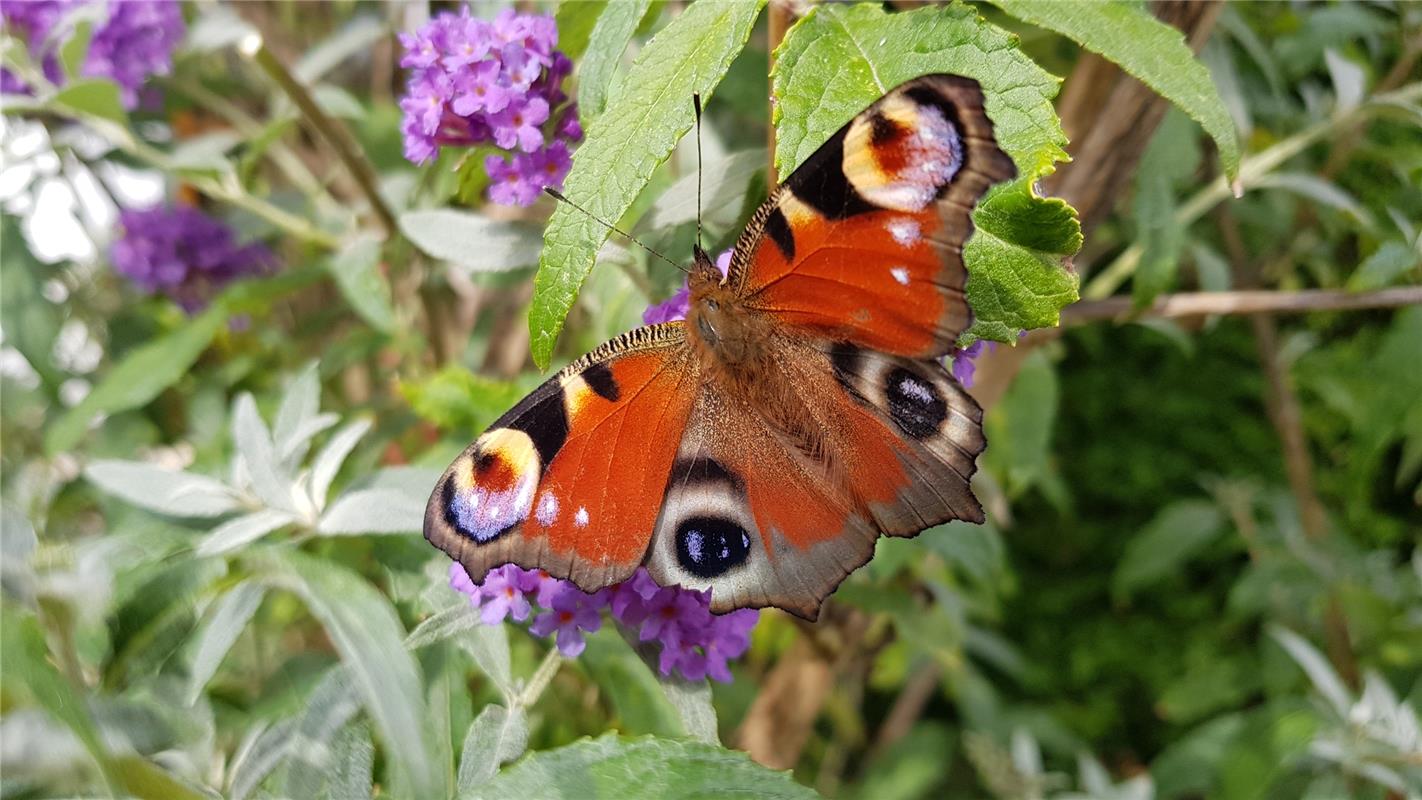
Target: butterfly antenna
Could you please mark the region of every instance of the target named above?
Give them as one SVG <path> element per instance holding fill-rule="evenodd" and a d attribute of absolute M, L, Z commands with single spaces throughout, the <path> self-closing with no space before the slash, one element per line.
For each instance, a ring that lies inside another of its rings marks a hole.
<path fill-rule="evenodd" d="M 652 248 L 646 245 L 628 233 L 607 222 L 576 203 L 570 200 L 560 192 L 550 187 L 545 187 L 543 191 L 555 199 L 572 207 L 617 234 L 621 236 L 674 267 L 689 274 L 690 270 L 682 265 L 678 264 Z"/>
<path fill-rule="evenodd" d="M 698 160 L 697 169 L 697 215 L 696 246 L 699 250 L 702 245 L 702 221 L 701 217 L 702 203 L 702 175 L 703 171 L 701 137 L 702 108 L 699 93 L 693 93 L 693 100 L 695 112 L 697 156 Z"/>

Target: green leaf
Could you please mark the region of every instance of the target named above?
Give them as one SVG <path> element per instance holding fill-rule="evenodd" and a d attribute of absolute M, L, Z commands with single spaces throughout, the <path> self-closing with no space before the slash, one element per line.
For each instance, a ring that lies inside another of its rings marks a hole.
<path fill-rule="evenodd" d="M 345 727 L 335 740 L 332 756 L 332 767 L 326 787 L 321 796 L 330 800 L 354 800 L 373 797 L 374 789 L 373 773 L 374 759 L 374 749 L 367 726 L 363 723 Z"/>
<path fill-rule="evenodd" d="M 578 95 L 579 111 L 589 121 L 600 115 L 606 107 L 607 98 L 618 63 L 638 24 L 650 6 L 651 0 L 611 0 L 599 15 L 590 35 L 587 49 L 578 67 Z"/>
<path fill-rule="evenodd" d="M 397 219 L 400 230 L 417 247 L 429 256 L 446 261 L 473 272 L 506 271 L 536 263 L 539 248 L 537 230 L 528 224 L 495 220 L 483 215 L 449 209 L 432 209 L 405 212 Z"/>
<path fill-rule="evenodd" d="M 496 703 L 485 707 L 469 727 L 464 741 L 459 764 L 456 796 L 462 798 L 471 794 L 494 777 L 500 766 L 517 758 L 526 751 L 529 731 L 526 711 L 521 707 L 516 707 L 511 711 Z"/>
<path fill-rule="evenodd" d="M 109 616 L 108 625 L 111 653 L 103 673 L 105 683 L 111 687 L 122 686 L 131 674 L 146 674 L 145 667 L 152 668 L 162 663 L 181 646 L 196 623 L 201 598 L 210 592 L 212 585 L 226 574 L 226 565 L 219 560 L 182 558 L 158 562 L 157 569 L 146 573 L 146 580 Z"/>
<path fill-rule="evenodd" d="M 1175 503 L 1161 510 L 1145 529 L 1129 542 L 1112 578 L 1113 590 L 1120 596 L 1169 576 L 1219 535 L 1223 528 L 1223 517 L 1219 508 L 1212 502 L 1200 500 L 1188 500 Z"/>
<path fill-rule="evenodd" d="M 1231 182 L 1238 178 L 1240 154 L 1234 125 L 1207 69 L 1194 55 L 1180 31 L 1158 20 L 1141 4 L 1118 2 L 1058 2 L 1053 0 L 991 0 L 995 5 L 1016 18 L 1061 34 L 1111 61 L 1164 97 L 1199 123 L 1215 142 L 1225 174 Z"/>
<path fill-rule="evenodd" d="M 968 295 L 977 321 L 966 338 L 988 338 L 1013 343 L 1021 329 L 1056 325 L 1060 308 L 1076 300 L 1076 277 L 1069 269 L 1069 258 L 1082 244 L 1075 210 L 1061 200 L 1037 197 L 1032 186 L 1066 157 L 1066 139 L 1051 103 L 1060 83 L 1017 48 L 1015 37 L 981 19 L 970 6 L 958 5 L 891 14 L 869 4 L 852 6 L 817 6 L 791 29 L 778 50 L 774 78 L 777 166 L 786 176 L 846 122 L 893 87 L 926 73 L 954 73 L 974 78 L 983 86 L 987 110 L 1000 145 L 1018 167 L 1018 180 L 992 190 L 973 213 L 977 230 L 964 249 L 969 274 Z"/>
<path fill-rule="evenodd" d="M 423 722 L 426 707 L 416 664 L 403 645 L 403 632 L 393 607 L 375 588 L 347 569 L 288 548 L 266 548 L 248 555 L 253 574 L 271 585 L 295 593 L 323 625 L 384 741 L 385 752 L 408 781 L 409 796 L 424 797 L 444 796 L 443 771 L 430 761 L 432 735 Z"/>
<path fill-rule="evenodd" d="M 1348 281 L 1347 286 L 1351 291 L 1364 291 L 1384 288 L 1396 282 L 1407 273 L 1422 263 L 1422 241 L 1416 246 L 1410 247 L 1399 240 L 1391 240 L 1383 243 L 1363 261 Z"/>
<path fill-rule="evenodd" d="M 52 97 L 51 103 L 64 109 L 101 118 L 127 128 L 130 123 L 122 104 L 118 86 L 110 80 L 92 78 L 69 82 Z"/>
<path fill-rule="evenodd" d="M 390 288 L 380 272 L 381 245 L 373 236 L 363 235 L 353 239 L 323 263 L 333 277 L 342 295 L 361 318 L 377 330 L 389 334 L 395 330 L 396 322 Z"/>
<path fill-rule="evenodd" d="M 1003 477 L 1010 494 L 1017 495 L 1047 478 L 1051 453 L 1051 438 L 1060 400 L 1060 392 L 1055 370 L 1044 352 L 1037 350 L 1026 358 L 1016 378 L 998 406 L 986 420 L 987 434 L 992 444 L 986 457 L 996 473 Z"/>
<path fill-rule="evenodd" d="M 588 45 L 591 33 L 597 21 L 607 4 L 606 0 L 583 0 L 583 2 L 570 2 L 557 4 L 555 15 L 558 33 L 558 49 L 575 62 L 580 61 Z"/>
<path fill-rule="evenodd" d="M 606 694 L 618 724 L 618 729 L 631 734 L 652 734 L 664 736 L 683 736 L 686 732 L 677 710 L 661 687 L 655 673 L 619 631 L 605 625 L 603 630 L 587 637 L 587 646 L 577 663 Z"/>
<path fill-rule="evenodd" d="M 352 19 L 337 31 L 307 51 L 292 68 L 292 73 L 300 82 L 309 86 L 328 73 L 342 62 L 358 54 L 368 54 L 374 44 L 390 32 L 378 15 L 361 15 Z"/>
<path fill-rule="evenodd" d="M 596 218 L 612 221 L 620 219 L 650 180 L 656 166 L 668 158 L 680 137 L 693 125 L 692 95 L 699 93 L 705 101 L 743 47 L 765 1 L 692 3 L 643 48 L 608 104 L 612 112 L 601 115 L 590 124 L 585 142 L 579 147 L 563 193 L 587 209 L 592 216 L 560 204 L 548 224 L 529 317 L 533 357 L 540 368 L 547 368 L 564 321 L 609 232 Z"/>
<path fill-rule="evenodd" d="M 1133 292 L 1137 308 L 1146 307 L 1161 293 L 1173 287 L 1185 241 L 1185 225 L 1176 218 L 1176 184 L 1194 173 L 1199 157 L 1194 129 L 1182 114 L 1173 110 L 1164 119 L 1148 145 L 1138 168 L 1133 202 L 1139 238 L 1143 246 L 1141 261 L 1133 278 Z"/>
<path fill-rule="evenodd" d="M 755 797 L 764 800 L 787 800 L 819 797 L 813 790 L 795 783 L 788 772 L 774 771 L 754 763 L 746 754 L 705 744 L 649 737 L 629 738 L 608 734 L 596 739 L 585 739 L 561 748 L 531 754 L 468 796 L 474 798 L 538 797 L 542 800 L 597 800 L 604 797 L 619 800 L 669 800 L 737 796 Z"/>
<path fill-rule="evenodd" d="M 463 435 L 472 440 L 527 392 L 518 384 L 473 374 L 461 365 L 450 365 L 422 380 L 400 383 L 400 392 L 417 415 L 452 433 Z"/>
<path fill-rule="evenodd" d="M 189 671 L 187 701 L 189 705 L 195 704 L 228 652 L 258 609 L 265 595 L 265 587 L 249 580 L 237 584 L 217 601 L 208 620 L 195 638 L 194 653 Z"/>
<path fill-rule="evenodd" d="M 226 321 L 227 315 L 220 306 L 216 305 L 182 326 L 131 351 L 115 366 L 81 402 L 63 414 L 45 434 L 45 448 L 52 455 L 73 447 L 83 436 L 91 420 L 100 414 L 111 414 L 145 405 L 165 389 L 184 376 Z"/>
<path fill-rule="evenodd" d="M 238 510 L 239 502 L 233 491 L 219 481 L 199 474 L 164 469 L 149 463 L 117 460 L 96 460 L 84 469 L 85 477 L 97 487 L 130 503 L 161 514 L 183 517 L 217 517 Z"/>

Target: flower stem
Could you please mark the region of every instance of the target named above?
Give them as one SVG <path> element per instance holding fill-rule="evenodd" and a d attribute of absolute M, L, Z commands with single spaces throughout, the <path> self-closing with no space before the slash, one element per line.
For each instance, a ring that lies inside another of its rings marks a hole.
<path fill-rule="evenodd" d="M 550 647 L 548 652 L 519 695 L 518 704 L 526 708 L 530 707 L 537 701 L 561 666 L 563 662 L 563 658 L 556 647 Z"/>
<path fill-rule="evenodd" d="M 393 213 L 379 193 L 374 169 L 354 141 L 349 131 L 341 124 L 324 112 L 307 89 L 270 50 L 258 34 L 252 34 L 239 45 L 239 50 L 258 65 L 290 98 L 322 139 L 330 145 L 338 158 L 350 172 L 361 192 L 365 195 L 387 238 L 398 235 L 398 227 Z"/>

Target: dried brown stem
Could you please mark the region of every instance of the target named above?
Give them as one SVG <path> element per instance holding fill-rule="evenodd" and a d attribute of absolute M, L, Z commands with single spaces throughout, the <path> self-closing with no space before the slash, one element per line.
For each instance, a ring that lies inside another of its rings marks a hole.
<path fill-rule="evenodd" d="M 1133 298 L 1121 296 L 1092 301 L 1081 301 L 1062 310 L 1062 325 L 1074 325 L 1110 319 L 1132 319 L 1141 317 L 1176 318 L 1223 314 L 1276 314 L 1397 307 L 1422 304 L 1422 287 L 1408 286 L 1365 292 L 1317 289 L 1288 292 L 1260 290 L 1179 293 L 1159 296 L 1147 309 L 1136 311 Z"/>
<path fill-rule="evenodd" d="M 365 197 L 387 237 L 398 235 L 398 229 L 394 215 L 378 191 L 375 171 L 346 127 L 324 112 L 307 89 L 272 51 L 259 34 L 253 34 L 241 44 L 240 48 L 244 55 L 250 58 L 276 83 L 298 108 L 308 123 L 329 146 L 348 171 Z"/>

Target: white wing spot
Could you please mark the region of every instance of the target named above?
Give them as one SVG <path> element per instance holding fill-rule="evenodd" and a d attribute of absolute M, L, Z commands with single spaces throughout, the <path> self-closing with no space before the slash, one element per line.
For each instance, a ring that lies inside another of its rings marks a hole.
<path fill-rule="evenodd" d="M 921 238 L 921 230 L 919 225 L 916 221 L 909 219 L 897 219 L 890 222 L 887 227 L 890 234 L 899 245 L 907 247 L 918 243 Z"/>
<path fill-rule="evenodd" d="M 559 503 L 557 497 L 550 491 L 545 491 L 541 496 L 536 511 L 536 517 L 538 522 L 545 527 L 551 526 L 557 518 L 559 507 Z"/>
<path fill-rule="evenodd" d="M 909 271 L 903 267 L 895 267 L 890 269 L 890 273 L 897 282 L 903 285 L 908 285 L 910 280 Z"/>
<path fill-rule="evenodd" d="M 585 507 L 579 507 L 575 515 L 575 523 L 580 527 L 586 527 L 589 523 L 589 515 Z"/>
<path fill-rule="evenodd" d="M 931 389 L 919 380 L 913 377 L 904 377 L 900 383 L 900 390 L 903 395 L 914 398 L 926 405 L 931 404 L 935 398 Z"/>

